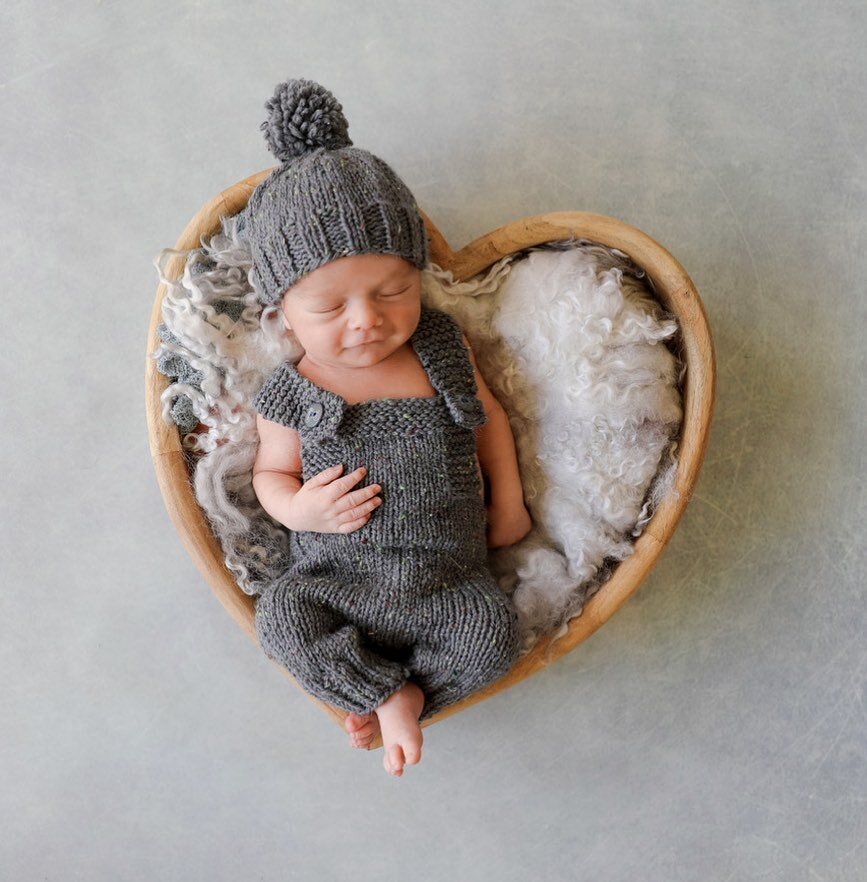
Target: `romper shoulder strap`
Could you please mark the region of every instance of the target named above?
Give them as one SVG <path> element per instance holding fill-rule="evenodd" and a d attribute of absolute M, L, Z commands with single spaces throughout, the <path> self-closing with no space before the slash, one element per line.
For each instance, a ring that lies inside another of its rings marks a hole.
<path fill-rule="evenodd" d="M 317 387 L 300 374 L 292 362 L 286 361 L 278 366 L 258 392 L 253 402 L 253 408 L 266 419 L 295 430 L 306 437 L 323 437 L 333 432 L 343 419 L 344 403 L 340 396 Z"/>
<path fill-rule="evenodd" d="M 487 420 L 482 403 L 476 396 L 477 390 L 473 367 L 468 351 L 462 340 L 462 331 L 456 320 L 446 312 L 435 308 L 423 306 L 419 325 L 413 337 L 413 346 L 434 387 L 443 395 L 450 413 L 457 424 L 469 429 L 483 425 Z"/>

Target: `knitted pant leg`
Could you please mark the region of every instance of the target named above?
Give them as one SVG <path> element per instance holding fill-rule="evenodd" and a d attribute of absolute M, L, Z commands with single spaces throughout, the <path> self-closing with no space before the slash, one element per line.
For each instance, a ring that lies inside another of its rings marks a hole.
<path fill-rule="evenodd" d="M 511 601 L 501 590 L 488 570 L 464 574 L 461 578 L 430 597 L 425 612 L 431 624 L 419 637 L 408 663 L 412 678 L 423 690 L 425 698 L 421 719 L 426 719 L 445 707 L 494 682 L 506 674 L 517 660 L 520 648 L 517 626 L 517 616 Z"/>
<path fill-rule="evenodd" d="M 383 658 L 366 646 L 357 626 L 349 622 L 339 608 L 340 599 L 345 602 L 353 588 L 328 577 L 284 576 L 276 581 L 257 599 L 255 622 L 257 635 L 266 655 L 282 664 L 310 694 L 337 707 L 361 714 L 368 713 L 380 705 L 409 678 L 408 668 L 392 660 Z"/>

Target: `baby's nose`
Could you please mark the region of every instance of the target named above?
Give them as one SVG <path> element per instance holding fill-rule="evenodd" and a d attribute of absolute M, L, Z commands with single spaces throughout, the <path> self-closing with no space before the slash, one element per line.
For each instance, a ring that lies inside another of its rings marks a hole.
<path fill-rule="evenodd" d="M 374 304 L 367 302 L 362 302 L 354 306 L 350 320 L 352 326 L 359 329 L 363 329 L 376 326 L 381 321 L 378 309 Z"/>

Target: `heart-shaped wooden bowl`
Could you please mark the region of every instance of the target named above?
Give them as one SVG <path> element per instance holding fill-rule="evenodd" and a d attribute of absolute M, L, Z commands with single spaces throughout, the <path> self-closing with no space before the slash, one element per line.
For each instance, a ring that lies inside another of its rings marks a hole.
<path fill-rule="evenodd" d="M 426 215 L 422 215 L 430 237 L 430 260 L 451 272 L 456 280 L 467 280 L 507 255 L 544 242 L 581 237 L 624 252 L 651 277 L 658 298 L 679 320 L 683 358 L 687 366 L 684 393 L 684 412 L 674 484 L 635 543 L 633 554 L 618 564 L 608 581 L 585 605 L 581 614 L 569 623 L 567 633 L 555 640 L 552 635 L 541 639 L 504 678 L 434 715 L 424 725 L 436 722 L 521 681 L 575 648 L 611 617 L 637 589 L 668 542 L 693 491 L 704 454 L 711 418 L 715 385 L 715 362 L 712 340 L 703 307 L 691 279 L 673 256 L 653 239 L 632 226 L 604 215 L 564 211 L 544 214 L 514 221 L 479 238 L 455 253 Z M 161 304 L 166 288 L 161 283 L 156 294 L 148 338 L 146 365 L 146 402 L 150 445 L 157 477 L 169 514 L 191 557 L 229 614 L 258 646 L 254 625 L 254 599 L 242 591 L 225 565 L 222 551 L 194 497 L 186 458 L 177 429 L 162 420 L 160 398 L 168 383 L 150 356 L 160 343 L 155 330 L 161 319 Z M 220 231 L 220 218 L 236 215 L 246 204 L 255 186 L 271 172 L 270 168 L 242 180 L 207 203 L 190 222 L 174 247 L 184 252 L 201 247 L 201 239 Z M 175 281 L 183 272 L 184 258 L 174 256 L 166 265 L 165 276 Z M 347 713 L 308 696 L 341 725 Z"/>

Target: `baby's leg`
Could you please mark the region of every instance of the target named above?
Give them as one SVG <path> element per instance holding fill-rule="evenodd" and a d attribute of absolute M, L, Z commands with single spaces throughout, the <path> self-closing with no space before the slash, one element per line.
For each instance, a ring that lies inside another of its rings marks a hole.
<path fill-rule="evenodd" d="M 426 600 L 425 619 L 431 624 L 419 637 L 408 663 L 412 679 L 423 689 L 426 699 L 420 720 L 425 720 L 443 708 L 496 681 L 511 669 L 518 657 L 520 648 L 517 626 L 517 616 L 510 600 L 502 591 L 488 570 L 460 574 L 460 579 L 451 580 Z"/>
<path fill-rule="evenodd" d="M 257 600 L 255 622 L 257 635 L 266 655 L 285 666 L 304 689 L 316 697 L 335 706 L 364 715 L 378 708 L 406 682 L 409 674 L 408 668 L 394 660 L 383 658 L 366 645 L 359 630 L 341 607 L 352 602 L 356 586 L 339 583 L 331 577 L 309 576 L 283 576 L 270 585 Z"/>

